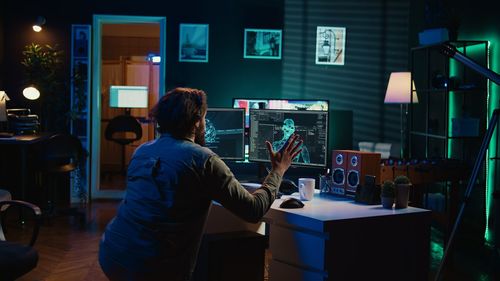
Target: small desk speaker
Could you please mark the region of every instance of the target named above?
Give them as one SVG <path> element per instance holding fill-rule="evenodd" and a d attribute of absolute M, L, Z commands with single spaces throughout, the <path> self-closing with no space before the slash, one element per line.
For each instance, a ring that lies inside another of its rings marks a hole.
<path fill-rule="evenodd" d="M 348 156 L 346 170 L 347 170 L 345 187 L 346 195 L 355 195 L 358 184 L 364 185 L 365 181 L 365 176 L 368 175 L 375 176 L 375 184 L 380 184 L 380 167 L 381 155 L 380 153 L 366 152 L 350 150 L 347 154 Z"/>

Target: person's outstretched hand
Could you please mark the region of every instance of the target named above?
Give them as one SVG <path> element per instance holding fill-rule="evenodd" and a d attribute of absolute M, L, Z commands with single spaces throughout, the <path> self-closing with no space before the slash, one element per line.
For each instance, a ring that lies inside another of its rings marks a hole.
<path fill-rule="evenodd" d="M 278 173 L 283 176 L 286 171 L 290 166 L 294 158 L 301 153 L 302 149 L 300 148 L 304 140 L 299 140 L 299 135 L 295 134 L 292 134 L 283 147 L 278 151 L 273 151 L 272 144 L 268 141 L 266 141 L 266 145 L 268 150 L 271 163 L 272 167 L 272 170 Z"/>

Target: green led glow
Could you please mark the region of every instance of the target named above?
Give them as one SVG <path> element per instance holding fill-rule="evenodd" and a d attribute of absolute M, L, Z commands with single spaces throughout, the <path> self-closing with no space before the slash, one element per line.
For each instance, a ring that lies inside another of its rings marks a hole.
<path fill-rule="evenodd" d="M 444 250 L 442 242 L 431 241 L 430 245 L 431 255 L 431 260 L 434 262 L 439 262 L 442 260 L 444 252 Z"/>
<path fill-rule="evenodd" d="M 448 135 L 451 136 L 452 134 L 452 119 L 458 117 L 464 117 L 461 106 L 461 96 L 465 93 L 455 92 L 450 90 L 448 98 Z M 466 49 L 463 47 L 457 48 L 457 50 L 469 56 L 473 57 L 480 56 L 484 53 L 485 44 L 476 44 L 478 45 L 467 46 Z M 448 139 L 447 158 L 460 158 L 461 149 L 457 139 Z M 449 63 L 449 69 L 450 77 L 460 76 L 460 70 L 465 69 L 469 72 L 473 71 L 468 68 L 458 61 L 454 59 L 450 58 Z"/>
<path fill-rule="evenodd" d="M 494 239 L 493 231 L 490 227 L 490 214 L 492 206 L 492 195 L 495 184 L 495 172 L 498 166 L 498 161 L 491 159 L 500 155 L 496 155 L 498 141 L 496 132 L 494 132 L 487 151 L 485 164 L 486 176 L 485 205 L 485 209 L 486 225 L 484 234 L 485 242 L 490 245 L 495 243 Z M 500 73 L 500 38 L 497 31 L 492 27 L 488 30 L 483 30 L 478 34 L 477 30 L 474 33 L 460 34 L 460 40 L 488 40 L 487 59 L 487 68 L 497 73 Z M 500 108 L 500 87 L 493 82 L 489 81 L 487 85 L 487 122 L 489 122 L 493 112 L 496 108 Z M 457 114 L 456 100 L 454 94 L 450 94 L 449 103 L 450 110 L 449 115 L 449 124 L 451 127 L 451 118 Z M 453 140 L 448 140 L 448 157 L 451 157 L 453 153 Z M 450 61 L 450 74 L 453 75 L 453 71 L 457 72 L 457 64 Z M 474 49 L 471 47 L 467 47 L 467 55 Z M 484 45 L 476 45 L 483 51 Z M 500 240 L 495 242 L 500 245 Z"/>
<path fill-rule="evenodd" d="M 500 156 L 496 154 L 498 141 L 496 132 L 494 132 L 489 147 L 487 154 L 486 168 L 486 193 L 485 204 L 486 226 L 484 237 L 487 244 L 495 244 L 493 233 L 489 224 L 491 208 L 492 208 L 492 197 L 495 184 L 495 175 L 497 168 L 498 161 L 492 160 L 492 158 Z M 500 40 L 494 32 L 495 36 L 490 36 L 493 40 L 489 41 L 488 52 L 489 56 L 488 63 L 488 68 L 499 74 L 500 66 L 498 62 L 500 58 L 499 54 L 500 48 L 498 43 Z M 488 123 L 490 117 L 495 109 L 500 107 L 499 105 L 500 101 L 500 89 L 497 84 L 490 82 L 488 86 L 488 102 L 487 100 L 488 108 Z M 494 52 L 490 52 L 494 46 Z M 498 132 L 498 123 L 496 129 Z M 500 244 L 500 241 L 496 242 Z"/>
<path fill-rule="evenodd" d="M 460 107 L 457 100 L 457 94 L 453 91 L 449 91 L 448 106 L 449 111 L 448 114 L 448 136 L 452 136 L 452 119 L 459 115 L 458 111 Z M 450 58 L 449 61 L 449 76 L 452 77 L 458 75 L 460 65 L 459 62 L 454 59 Z M 455 149 L 454 145 L 455 141 L 452 139 L 448 139 L 447 158 L 453 158 Z M 463 48 L 456 48 L 461 52 L 463 52 Z"/>

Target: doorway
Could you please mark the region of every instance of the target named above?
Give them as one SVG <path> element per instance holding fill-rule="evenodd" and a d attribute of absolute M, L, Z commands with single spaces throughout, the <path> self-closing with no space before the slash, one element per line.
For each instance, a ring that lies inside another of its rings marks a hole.
<path fill-rule="evenodd" d="M 91 133 L 92 137 L 91 152 L 91 198 L 123 198 L 126 186 L 126 170 L 133 151 L 140 145 L 155 138 L 154 124 L 149 120 L 148 113 L 150 109 L 164 92 L 165 70 L 165 40 L 166 18 L 160 17 L 94 15 L 93 22 L 94 31 L 93 48 L 92 95 L 91 99 L 92 109 Z M 119 130 L 115 132 L 111 131 L 112 124 L 125 119 L 132 125 L 125 131 Z"/>

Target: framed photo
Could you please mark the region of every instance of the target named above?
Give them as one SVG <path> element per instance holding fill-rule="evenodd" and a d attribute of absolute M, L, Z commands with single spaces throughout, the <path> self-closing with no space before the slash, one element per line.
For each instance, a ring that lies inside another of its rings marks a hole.
<path fill-rule="evenodd" d="M 209 31 L 209 24 L 180 24 L 179 47 L 179 62 L 208 62 Z"/>
<path fill-rule="evenodd" d="M 317 26 L 316 47 L 316 64 L 331 65 L 344 65 L 345 57 L 345 44 L 346 28 L 342 27 L 337 27 Z"/>
<path fill-rule="evenodd" d="M 261 59 L 281 59 L 282 41 L 282 30 L 270 29 L 244 29 L 244 58 Z"/>
<path fill-rule="evenodd" d="M 90 26 L 86 25 L 73 25 L 72 29 L 73 43 L 73 57 L 81 57 L 86 58 L 89 56 L 90 30 Z"/>

